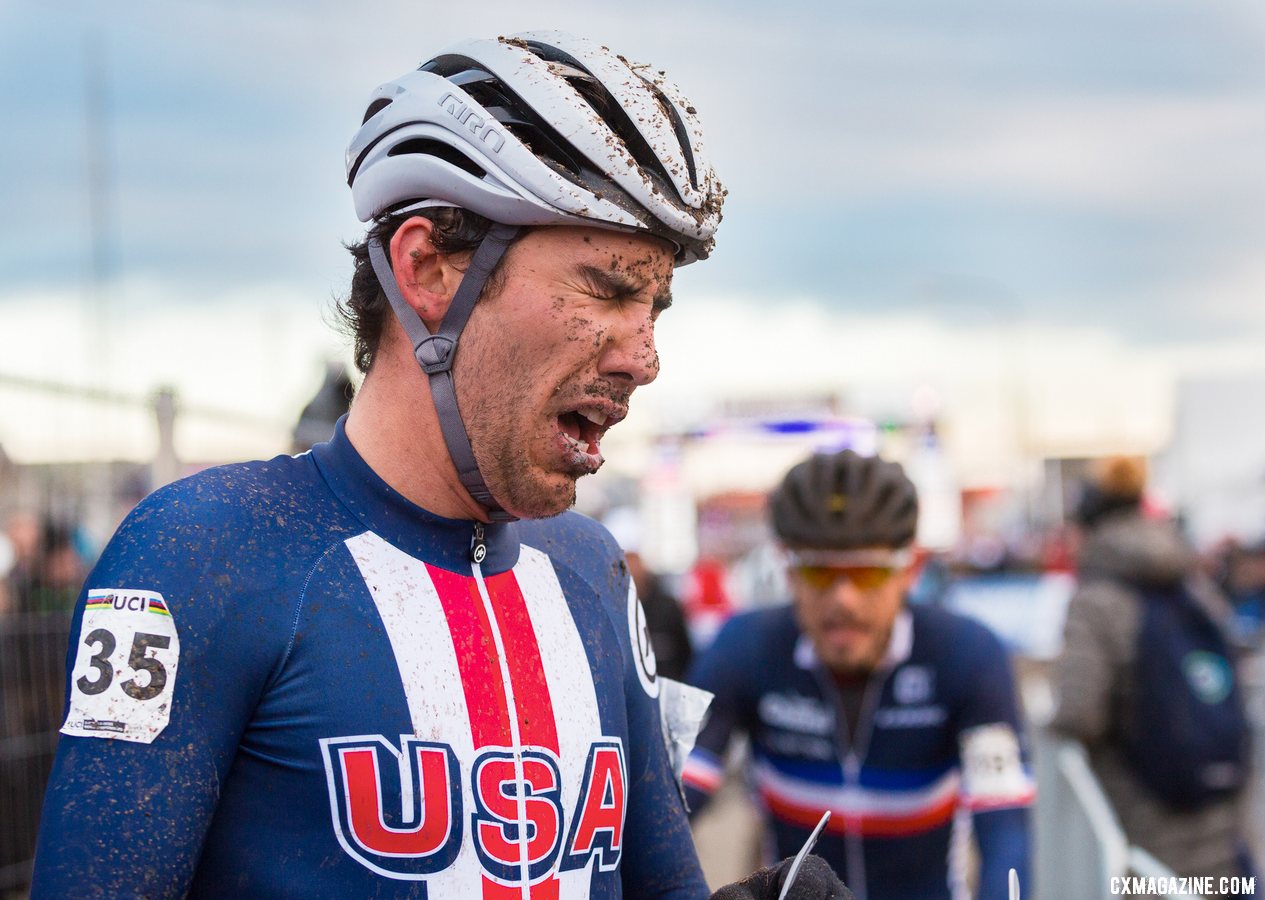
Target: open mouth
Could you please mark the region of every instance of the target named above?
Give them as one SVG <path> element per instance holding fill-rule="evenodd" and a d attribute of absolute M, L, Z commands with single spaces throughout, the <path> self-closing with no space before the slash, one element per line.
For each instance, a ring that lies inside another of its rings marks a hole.
<path fill-rule="evenodd" d="M 586 406 L 563 412 L 557 416 L 558 432 L 565 460 L 569 466 L 590 474 L 597 471 L 604 461 L 600 448 L 600 440 L 608 429 L 622 419 L 622 415 L 615 415 L 594 406 Z"/>

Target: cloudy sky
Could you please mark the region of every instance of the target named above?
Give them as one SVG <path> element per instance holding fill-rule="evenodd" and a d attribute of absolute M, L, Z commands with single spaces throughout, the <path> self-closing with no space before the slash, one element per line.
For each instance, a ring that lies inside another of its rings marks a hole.
<path fill-rule="evenodd" d="M 589 34 L 669 71 L 700 109 L 718 168 L 731 191 L 716 257 L 678 273 L 678 306 L 661 324 L 666 376 L 647 392 L 649 408 L 668 410 L 745 391 L 838 390 L 862 399 L 930 382 L 950 404 L 1019 384 L 1032 428 L 1061 408 L 1080 409 L 1082 429 L 1146 405 L 1141 443 L 1162 438 L 1174 379 L 1191 372 L 1253 369 L 1265 359 L 1265 6 L 1244 0 L 1199 4 L 1169 0 L 1019 4 L 998 0 L 826 2 L 591 3 L 491 0 L 478 4 L 128 0 L 106 3 L 0 1 L 0 304 L 0 443 L 16 456 L 52 455 L 51 445 L 82 447 L 95 427 L 88 412 L 40 431 L 38 411 L 60 403 L 3 385 L 6 375 L 91 385 L 139 395 L 170 382 L 190 405 L 228 407 L 286 423 L 319 381 L 322 360 L 342 347 L 321 319 L 350 272 L 339 242 L 357 237 L 341 156 L 371 89 L 458 39 L 546 26 Z M 94 252 L 93 220 L 105 227 Z"/>

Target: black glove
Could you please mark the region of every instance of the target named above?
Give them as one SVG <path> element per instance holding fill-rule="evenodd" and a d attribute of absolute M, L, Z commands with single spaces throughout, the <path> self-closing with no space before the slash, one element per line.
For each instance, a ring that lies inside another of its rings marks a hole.
<path fill-rule="evenodd" d="M 854 896 L 823 859 L 815 855 L 809 855 L 804 861 L 787 896 L 787 900 L 855 900 Z M 774 866 L 761 869 L 739 882 L 723 886 L 710 896 L 709 900 L 777 900 L 793 860 L 789 858 Z"/>

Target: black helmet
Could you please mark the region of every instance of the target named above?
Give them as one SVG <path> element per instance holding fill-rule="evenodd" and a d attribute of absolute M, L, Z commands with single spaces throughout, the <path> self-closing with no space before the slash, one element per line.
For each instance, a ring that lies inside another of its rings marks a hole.
<path fill-rule="evenodd" d="M 774 530 L 783 543 L 789 546 L 834 550 L 847 550 L 867 548 L 902 548 L 912 543 L 916 532 L 918 505 L 916 489 L 899 464 L 872 457 L 863 457 L 850 449 L 833 454 L 819 453 L 793 467 L 770 497 L 770 513 Z"/>

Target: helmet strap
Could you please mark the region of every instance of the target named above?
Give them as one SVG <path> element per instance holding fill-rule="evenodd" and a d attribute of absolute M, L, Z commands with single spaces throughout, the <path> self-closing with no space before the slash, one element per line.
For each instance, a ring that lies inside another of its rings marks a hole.
<path fill-rule="evenodd" d="M 368 246 L 371 264 L 396 317 L 412 343 L 415 358 L 429 380 L 430 390 L 444 440 L 462 485 L 485 510 L 492 521 L 513 521 L 516 517 L 504 510 L 489 491 L 478 468 L 458 406 L 452 369 L 456 354 L 458 341 L 488 278 L 519 232 L 521 227 L 497 223 L 493 225 L 475 251 L 468 267 L 436 332 L 432 335 L 417 312 L 404 300 L 384 248 L 376 237 L 369 237 Z"/>

